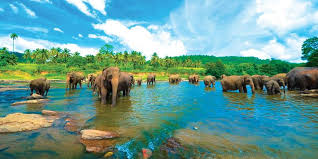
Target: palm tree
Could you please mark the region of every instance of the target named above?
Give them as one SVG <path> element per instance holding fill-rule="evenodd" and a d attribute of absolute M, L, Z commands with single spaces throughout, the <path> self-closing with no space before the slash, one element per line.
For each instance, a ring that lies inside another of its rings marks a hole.
<path fill-rule="evenodd" d="M 32 54 L 30 49 L 26 49 L 24 52 L 23 58 L 28 62 L 31 62 L 31 54 Z"/>
<path fill-rule="evenodd" d="M 16 33 L 12 33 L 10 36 L 10 37 L 13 41 L 13 53 L 14 51 L 14 40 L 18 38 L 18 35 Z"/>

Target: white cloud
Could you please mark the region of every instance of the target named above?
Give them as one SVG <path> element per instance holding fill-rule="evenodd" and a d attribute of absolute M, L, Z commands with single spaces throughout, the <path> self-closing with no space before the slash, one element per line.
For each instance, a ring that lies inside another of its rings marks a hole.
<path fill-rule="evenodd" d="M 0 12 L 4 12 L 4 9 L 2 8 L 0 8 Z"/>
<path fill-rule="evenodd" d="M 59 28 L 55 28 L 57 27 L 53 28 L 53 30 L 58 32 L 65 33 Z"/>
<path fill-rule="evenodd" d="M 33 11 L 27 7 L 22 3 L 19 3 L 20 5 L 30 17 L 35 18 L 37 17 L 34 11 Z"/>
<path fill-rule="evenodd" d="M 147 28 L 147 29 L 152 30 L 158 30 L 159 28 L 159 26 L 157 25 L 149 25 Z"/>
<path fill-rule="evenodd" d="M 113 41 L 112 39 L 106 36 L 101 36 L 93 34 L 88 34 L 88 37 L 91 38 L 96 39 L 100 39 L 106 42 L 107 43 Z"/>
<path fill-rule="evenodd" d="M 11 4 L 9 4 L 9 5 L 15 14 L 17 14 L 19 10 L 18 9 L 15 5 Z"/>
<path fill-rule="evenodd" d="M 106 4 L 106 0 L 65 0 L 69 3 L 75 6 L 82 12 L 88 16 L 92 17 L 96 17 L 96 15 L 95 11 L 89 9 L 87 5 L 85 4 L 88 4 L 94 9 L 100 12 L 101 14 L 106 15 L 106 10 L 105 12 Z"/>
<path fill-rule="evenodd" d="M 78 34 L 78 37 L 82 38 L 84 36 L 82 34 Z"/>
<path fill-rule="evenodd" d="M 19 37 L 15 42 L 15 50 L 19 52 L 24 52 L 24 50 L 29 49 L 33 50 L 39 48 L 44 48 L 49 49 L 53 47 L 67 48 L 71 50 L 71 52 L 79 52 L 83 56 L 91 54 L 95 54 L 98 53 L 98 49 L 96 48 L 92 48 L 77 46 L 79 45 L 70 43 L 64 44 L 52 42 L 46 40 L 27 38 Z M 4 37 L 0 37 L 0 43 L 1 43 L 3 47 L 12 48 L 12 42 L 9 36 L 2 36 Z"/>
<path fill-rule="evenodd" d="M 130 28 L 127 27 L 119 21 L 113 20 L 108 20 L 104 23 L 100 24 L 93 24 L 93 27 L 98 30 L 103 30 L 107 35 L 115 37 L 120 41 L 120 43 L 128 47 L 129 49 L 142 52 L 149 59 L 153 53 L 157 52 L 160 57 L 171 56 L 176 56 L 185 54 L 186 50 L 182 42 L 182 41 L 176 39 L 171 36 L 170 32 L 163 30 L 159 30 L 155 32 L 150 32 L 145 28 L 141 26 L 134 26 Z"/>
<path fill-rule="evenodd" d="M 305 40 L 305 38 L 297 36 L 296 34 L 291 34 L 284 40 L 285 44 L 286 45 L 284 45 L 280 43 L 275 39 L 270 40 L 270 41 L 261 48 L 259 49 L 250 49 L 241 51 L 240 54 L 242 56 L 250 56 L 257 57 L 261 59 L 269 59 L 273 58 L 278 59 L 285 60 L 293 62 L 302 62 L 301 58 L 300 60 L 301 54 L 301 48 L 302 44 Z"/>
<path fill-rule="evenodd" d="M 310 23 L 314 23 L 318 24 L 317 19 L 318 21 L 318 10 L 314 9 L 312 4 L 310 1 L 296 0 L 256 0 L 256 13 L 260 15 L 257 20 L 257 24 L 261 27 L 272 30 L 279 34 L 285 34 L 292 30 L 300 28 L 309 24 Z"/>
<path fill-rule="evenodd" d="M 52 4 L 53 3 L 49 0 L 29 0 L 31 1 L 41 3 L 48 3 Z"/>
<path fill-rule="evenodd" d="M 29 32 L 37 33 L 39 32 L 44 33 L 48 33 L 48 30 L 45 28 L 38 27 L 28 26 L 13 25 L 7 24 L 4 24 L 0 25 L 0 27 L 4 30 L 11 30 L 18 29 L 22 29 Z"/>

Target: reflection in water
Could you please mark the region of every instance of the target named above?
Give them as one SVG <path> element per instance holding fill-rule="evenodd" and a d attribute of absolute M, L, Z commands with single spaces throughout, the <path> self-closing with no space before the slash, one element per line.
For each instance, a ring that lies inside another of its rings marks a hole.
<path fill-rule="evenodd" d="M 86 88 L 67 91 L 61 86 L 53 87 L 48 94 L 50 101 L 42 106 L 35 107 L 30 105 L 23 105 L 14 107 L 10 106 L 11 103 L 22 100 L 22 96 L 27 96 L 29 92 L 23 90 L 15 91 L 0 92 L 0 117 L 14 112 L 33 113 L 39 113 L 43 109 L 65 112 L 78 121 L 86 128 L 115 131 L 119 133 L 121 137 L 115 140 L 117 150 L 114 157 L 121 158 L 136 158 L 143 147 L 153 150 L 154 156 L 160 156 L 158 150 L 161 144 L 169 138 L 173 136 L 181 140 L 183 145 L 187 147 L 178 158 L 187 158 L 194 157 L 209 158 L 316 158 L 318 154 L 318 125 L 318 99 L 300 97 L 297 92 L 288 91 L 285 95 L 268 96 L 265 92 L 260 91 L 255 94 L 248 93 L 228 92 L 223 92 L 219 80 L 213 88 L 205 88 L 204 84 L 194 85 L 182 81 L 177 85 L 172 85 L 167 82 L 159 82 L 154 86 L 134 86 L 129 97 L 120 97 L 115 108 L 108 105 L 101 105 L 97 96 L 93 96 L 91 89 Z M 40 129 L 36 131 L 7 134 L 0 134 L 0 158 L 98 158 L 102 156 L 86 153 L 83 147 L 78 141 L 78 135 L 66 132 L 58 123 L 50 128 Z"/>

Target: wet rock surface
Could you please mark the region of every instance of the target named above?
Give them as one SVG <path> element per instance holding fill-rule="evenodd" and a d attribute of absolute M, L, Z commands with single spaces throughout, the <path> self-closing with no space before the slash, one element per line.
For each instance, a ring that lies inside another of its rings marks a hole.
<path fill-rule="evenodd" d="M 117 142 L 113 139 L 96 140 L 90 140 L 80 139 L 80 141 L 84 146 L 85 144 L 86 150 L 87 152 L 102 153 L 104 153 L 108 151 L 114 147 L 116 143 Z"/>
<path fill-rule="evenodd" d="M 43 110 L 40 112 L 44 115 L 51 116 L 57 116 L 61 113 L 55 111 L 47 110 Z"/>
<path fill-rule="evenodd" d="M 50 127 L 54 121 L 54 119 L 50 119 L 46 118 L 41 115 L 37 114 L 29 114 L 17 113 L 13 113 L 15 114 L 10 114 L 5 117 L 1 118 L 0 119 L 0 133 L 7 133 L 18 132 L 35 130 L 41 128 Z"/>
<path fill-rule="evenodd" d="M 181 151 L 182 148 L 183 150 L 183 147 L 178 139 L 177 139 L 173 137 L 172 137 L 168 139 L 167 140 L 167 141 L 160 146 L 160 150 L 161 152 L 167 154 L 171 154 L 169 153 L 175 154 Z"/>
<path fill-rule="evenodd" d="M 35 100 L 30 100 L 17 102 L 10 104 L 13 106 L 21 105 L 26 104 L 41 104 L 45 103 L 49 101 L 48 99 L 33 99 Z"/>
<path fill-rule="evenodd" d="M 114 132 L 109 131 L 105 131 L 90 129 L 84 129 L 86 130 L 81 130 L 81 138 L 87 140 L 97 140 L 106 139 L 110 139 L 114 138 L 119 137 L 119 134 L 118 134 Z"/>
<path fill-rule="evenodd" d="M 36 94 L 35 93 L 30 96 L 26 97 L 27 100 L 42 99 L 44 99 L 44 97 L 42 95 Z"/>
<path fill-rule="evenodd" d="M 64 126 L 64 129 L 68 131 L 68 132 L 72 132 L 76 133 L 74 132 L 79 132 L 79 131 L 81 127 L 80 123 L 78 121 L 71 118 L 66 118 L 65 121 L 66 122 Z"/>

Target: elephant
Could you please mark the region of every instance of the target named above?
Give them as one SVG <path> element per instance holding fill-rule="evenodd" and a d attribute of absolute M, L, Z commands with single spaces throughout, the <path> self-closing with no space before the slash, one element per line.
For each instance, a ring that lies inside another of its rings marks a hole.
<path fill-rule="evenodd" d="M 96 77 L 96 75 L 94 74 L 89 74 L 87 80 L 88 78 L 87 87 L 89 88 L 91 84 L 91 87 L 93 87 Z"/>
<path fill-rule="evenodd" d="M 169 83 L 174 84 L 179 84 L 177 83 L 181 82 L 181 77 L 177 74 L 173 75 L 170 75 L 169 78 Z"/>
<path fill-rule="evenodd" d="M 253 75 L 252 77 L 251 75 L 254 84 L 255 90 L 263 90 L 264 85 L 265 83 L 264 79 L 269 78 L 268 76 L 260 75 Z"/>
<path fill-rule="evenodd" d="M 101 98 L 101 91 L 102 79 L 102 75 L 98 75 L 96 78 L 92 87 L 93 87 L 93 93 L 95 94 L 97 92 L 99 98 Z"/>
<path fill-rule="evenodd" d="M 284 80 L 285 84 L 287 84 L 287 80 L 286 75 L 288 74 L 284 73 L 281 73 L 277 74 L 271 77 L 274 78 L 280 78 Z"/>
<path fill-rule="evenodd" d="M 247 93 L 246 85 L 250 85 L 252 89 L 252 93 L 254 94 L 255 93 L 255 89 L 253 81 L 251 77 L 252 76 L 247 75 L 241 76 L 232 75 L 234 76 L 227 76 L 222 79 L 221 82 L 224 93 L 225 92 L 229 90 L 239 90 L 240 93 L 245 92 L 243 93 Z"/>
<path fill-rule="evenodd" d="M 265 87 L 267 91 L 267 93 L 268 95 L 281 94 L 280 87 L 280 86 L 277 81 L 273 80 L 271 80 L 265 83 Z"/>
<path fill-rule="evenodd" d="M 132 73 L 129 73 L 129 74 L 131 78 L 131 84 L 134 85 L 135 85 L 135 81 L 134 77 Z"/>
<path fill-rule="evenodd" d="M 37 95 L 38 94 L 43 96 L 45 95 L 46 97 L 50 88 L 50 82 L 45 78 L 38 78 L 40 79 L 35 79 L 29 82 L 31 83 L 29 85 L 31 93 L 29 94 L 31 95 L 33 94 L 33 90 L 35 90 Z"/>
<path fill-rule="evenodd" d="M 221 75 L 221 80 L 227 76 L 224 74 Z"/>
<path fill-rule="evenodd" d="M 138 86 L 141 86 L 142 82 L 142 78 L 138 78 L 140 79 L 137 79 L 137 82 Z"/>
<path fill-rule="evenodd" d="M 82 74 L 84 73 L 78 72 L 69 72 L 71 73 L 67 73 L 66 80 L 66 90 L 67 88 L 72 89 L 76 89 L 78 83 L 80 86 L 81 89 L 82 87 L 82 82 L 85 78 L 86 77 Z"/>
<path fill-rule="evenodd" d="M 106 104 L 107 96 L 108 94 L 112 93 L 112 106 L 115 106 L 116 104 L 118 90 L 120 73 L 120 69 L 117 67 L 110 67 L 103 69 L 101 77 L 101 102 L 102 104 Z"/>
<path fill-rule="evenodd" d="M 314 69 L 318 69 L 317 67 L 297 67 L 293 69 L 286 74 L 286 77 L 288 90 L 293 90 L 297 88 L 299 88 L 299 84 L 295 83 L 297 82 L 295 81 L 299 81 L 301 77 L 300 73 L 304 71 L 312 70 Z M 297 77 L 297 80 L 296 79 Z"/>
<path fill-rule="evenodd" d="M 203 80 L 205 85 L 205 87 L 211 87 L 211 83 L 213 88 L 214 86 L 215 88 L 215 83 L 216 77 L 214 76 L 212 76 L 208 75 L 210 76 L 205 76 Z"/>
<path fill-rule="evenodd" d="M 130 91 L 132 86 L 132 78 L 130 74 L 125 72 L 120 72 L 119 80 L 118 89 L 118 93 L 122 91 L 123 92 L 123 96 L 129 96 Z"/>
<path fill-rule="evenodd" d="M 308 70 L 300 72 L 295 78 L 296 86 L 299 87 L 300 90 L 303 91 L 307 89 L 309 90 L 312 89 L 317 89 L 318 87 L 318 68 L 316 69 Z"/>
<path fill-rule="evenodd" d="M 190 83 L 194 84 L 198 84 L 200 76 L 199 78 L 199 75 L 190 75 L 189 78 L 188 78 Z"/>
<path fill-rule="evenodd" d="M 155 82 L 156 75 L 154 74 L 149 74 L 147 77 L 147 85 L 150 85 L 151 82 L 152 86 Z"/>
<path fill-rule="evenodd" d="M 263 78 L 263 80 L 264 86 L 265 84 L 266 83 L 272 80 L 277 82 L 279 86 L 279 87 L 283 87 L 284 95 L 285 93 L 285 87 L 286 83 L 285 85 L 285 79 L 281 78 L 276 77 L 278 76 L 268 77 L 269 76 Z"/>

